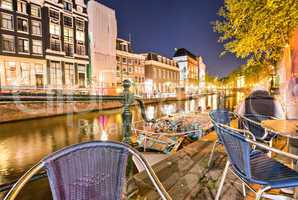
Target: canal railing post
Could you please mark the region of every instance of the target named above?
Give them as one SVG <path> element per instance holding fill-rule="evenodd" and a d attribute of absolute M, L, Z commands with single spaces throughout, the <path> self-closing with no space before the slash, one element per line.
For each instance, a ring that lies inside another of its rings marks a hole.
<path fill-rule="evenodd" d="M 132 112 L 130 111 L 130 107 L 134 101 L 134 95 L 131 91 L 130 93 L 131 82 L 128 80 L 124 80 L 123 83 L 123 103 L 122 122 L 122 128 L 123 142 L 130 144 L 131 143 L 132 127 L 131 128 L 132 120 Z"/>

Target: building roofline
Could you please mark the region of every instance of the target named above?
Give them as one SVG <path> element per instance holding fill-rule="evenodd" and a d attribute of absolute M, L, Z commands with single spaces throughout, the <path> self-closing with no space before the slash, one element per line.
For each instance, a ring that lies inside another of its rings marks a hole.
<path fill-rule="evenodd" d="M 94 2 L 107 9 L 111 11 L 115 14 L 116 12 L 114 9 L 107 6 L 103 4 L 102 3 L 95 0 L 88 0 L 86 4 L 87 8 L 88 7 L 88 3 L 90 2 Z"/>
<path fill-rule="evenodd" d="M 195 55 L 185 48 L 177 48 L 179 49 L 175 50 L 175 53 L 173 57 L 188 56 L 194 59 L 196 59 L 201 56 L 197 56 Z"/>

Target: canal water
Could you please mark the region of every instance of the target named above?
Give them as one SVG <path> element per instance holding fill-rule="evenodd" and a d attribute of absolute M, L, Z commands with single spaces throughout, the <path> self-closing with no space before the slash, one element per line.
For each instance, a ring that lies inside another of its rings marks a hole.
<path fill-rule="evenodd" d="M 36 163 L 42 158 L 51 153 L 67 146 L 85 141 L 96 140 L 122 140 L 121 129 L 121 109 L 114 109 L 105 111 L 84 113 L 78 114 L 31 120 L 2 124 L 0 126 L 0 185 L 10 182 L 19 178 L 22 174 Z M 234 109 L 235 105 L 243 98 L 243 95 L 238 93 L 223 97 L 219 95 L 210 95 L 191 100 L 183 101 L 161 102 L 157 104 L 146 105 L 146 113 L 149 118 L 155 118 L 179 112 L 189 112 L 197 110 L 199 107 L 203 110 L 217 108 L 218 106 L 230 109 Z M 51 194 L 48 187 L 47 178 L 43 179 L 27 185 L 17 199 L 39 199 L 43 198 L 44 200 L 51 199 Z M 134 122 L 142 119 L 139 108 L 137 106 L 132 108 Z M 5 194 L 0 193 L 0 198 Z"/>

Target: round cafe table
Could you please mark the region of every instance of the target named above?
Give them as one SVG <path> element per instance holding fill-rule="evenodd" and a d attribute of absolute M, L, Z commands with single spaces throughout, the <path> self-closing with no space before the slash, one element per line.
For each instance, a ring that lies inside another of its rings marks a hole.
<path fill-rule="evenodd" d="M 274 133 L 283 137 L 285 137 L 288 139 L 298 139 L 298 120 L 265 120 L 261 122 L 261 126 L 266 129 L 265 130 L 274 132 Z M 298 188 L 295 188 L 294 197 L 296 199 L 298 199 Z M 294 169 L 298 171 L 298 168 L 297 163 L 294 167 Z"/>
<path fill-rule="evenodd" d="M 297 128 L 298 124 L 298 120 L 265 120 L 261 122 L 261 126 L 266 129 L 275 133 L 276 134 L 287 138 L 298 139 L 298 133 Z"/>

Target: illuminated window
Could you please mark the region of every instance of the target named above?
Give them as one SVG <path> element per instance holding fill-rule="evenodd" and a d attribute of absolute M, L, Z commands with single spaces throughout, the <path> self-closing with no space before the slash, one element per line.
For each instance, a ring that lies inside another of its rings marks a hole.
<path fill-rule="evenodd" d="M 66 54 L 66 56 L 73 56 L 74 49 L 73 46 L 73 30 L 68 28 L 65 28 L 64 31 L 64 50 Z"/>
<path fill-rule="evenodd" d="M 36 73 L 41 74 L 43 74 L 44 71 L 43 66 L 42 64 L 35 64 L 35 69 Z"/>
<path fill-rule="evenodd" d="M 60 86 L 62 86 L 62 70 L 60 62 L 51 61 L 50 64 L 50 84 L 55 87 Z"/>
<path fill-rule="evenodd" d="M 8 62 L 5 69 L 6 79 L 6 84 L 9 85 L 13 86 L 16 85 L 17 76 L 16 73 L 16 63 L 14 62 Z"/>
<path fill-rule="evenodd" d="M 44 77 L 43 73 L 44 73 L 43 65 L 41 64 L 35 64 L 35 78 L 36 82 L 35 83 L 37 88 L 43 88 L 44 86 Z"/>
<path fill-rule="evenodd" d="M 73 43 L 73 29 L 65 28 L 64 31 L 64 42 L 69 43 Z"/>
<path fill-rule="evenodd" d="M 35 5 L 31 5 L 31 14 L 32 16 L 40 18 L 41 16 L 41 8 L 39 6 Z"/>
<path fill-rule="evenodd" d="M 1 0 L 1 8 L 10 10 L 14 9 L 12 7 L 12 0 Z"/>
<path fill-rule="evenodd" d="M 32 52 L 36 54 L 42 54 L 42 41 L 38 40 L 32 40 Z"/>
<path fill-rule="evenodd" d="M 32 21 L 32 34 L 37 35 L 41 35 L 41 23 L 37 21 Z"/>
<path fill-rule="evenodd" d="M 55 23 L 50 23 L 50 34 L 57 35 L 55 36 L 60 36 L 60 25 Z"/>
<path fill-rule="evenodd" d="M 84 65 L 78 65 L 78 83 L 80 88 L 84 88 L 86 84 L 85 85 L 86 81 L 86 66 Z"/>
<path fill-rule="evenodd" d="M 82 31 L 77 30 L 76 33 L 76 40 L 78 41 L 85 42 L 85 33 Z"/>
<path fill-rule="evenodd" d="M 30 85 L 30 64 L 28 63 L 20 63 L 21 79 L 21 84 L 24 85 Z"/>
<path fill-rule="evenodd" d="M 25 1 L 21 1 L 19 0 L 17 3 L 17 11 L 24 14 L 27 14 L 27 3 Z"/>
<path fill-rule="evenodd" d="M 8 52 L 15 52 L 15 40 L 14 36 L 4 35 L 2 35 L 2 47 L 3 51 Z"/>
<path fill-rule="evenodd" d="M 1 13 L 1 28 L 4 29 L 8 30 L 12 30 L 14 29 L 13 24 L 13 15 L 5 14 L 6 13 Z"/>
<path fill-rule="evenodd" d="M 73 64 L 69 63 L 65 63 L 64 67 L 65 69 L 65 84 L 69 86 L 71 86 L 75 85 L 75 69 Z"/>

